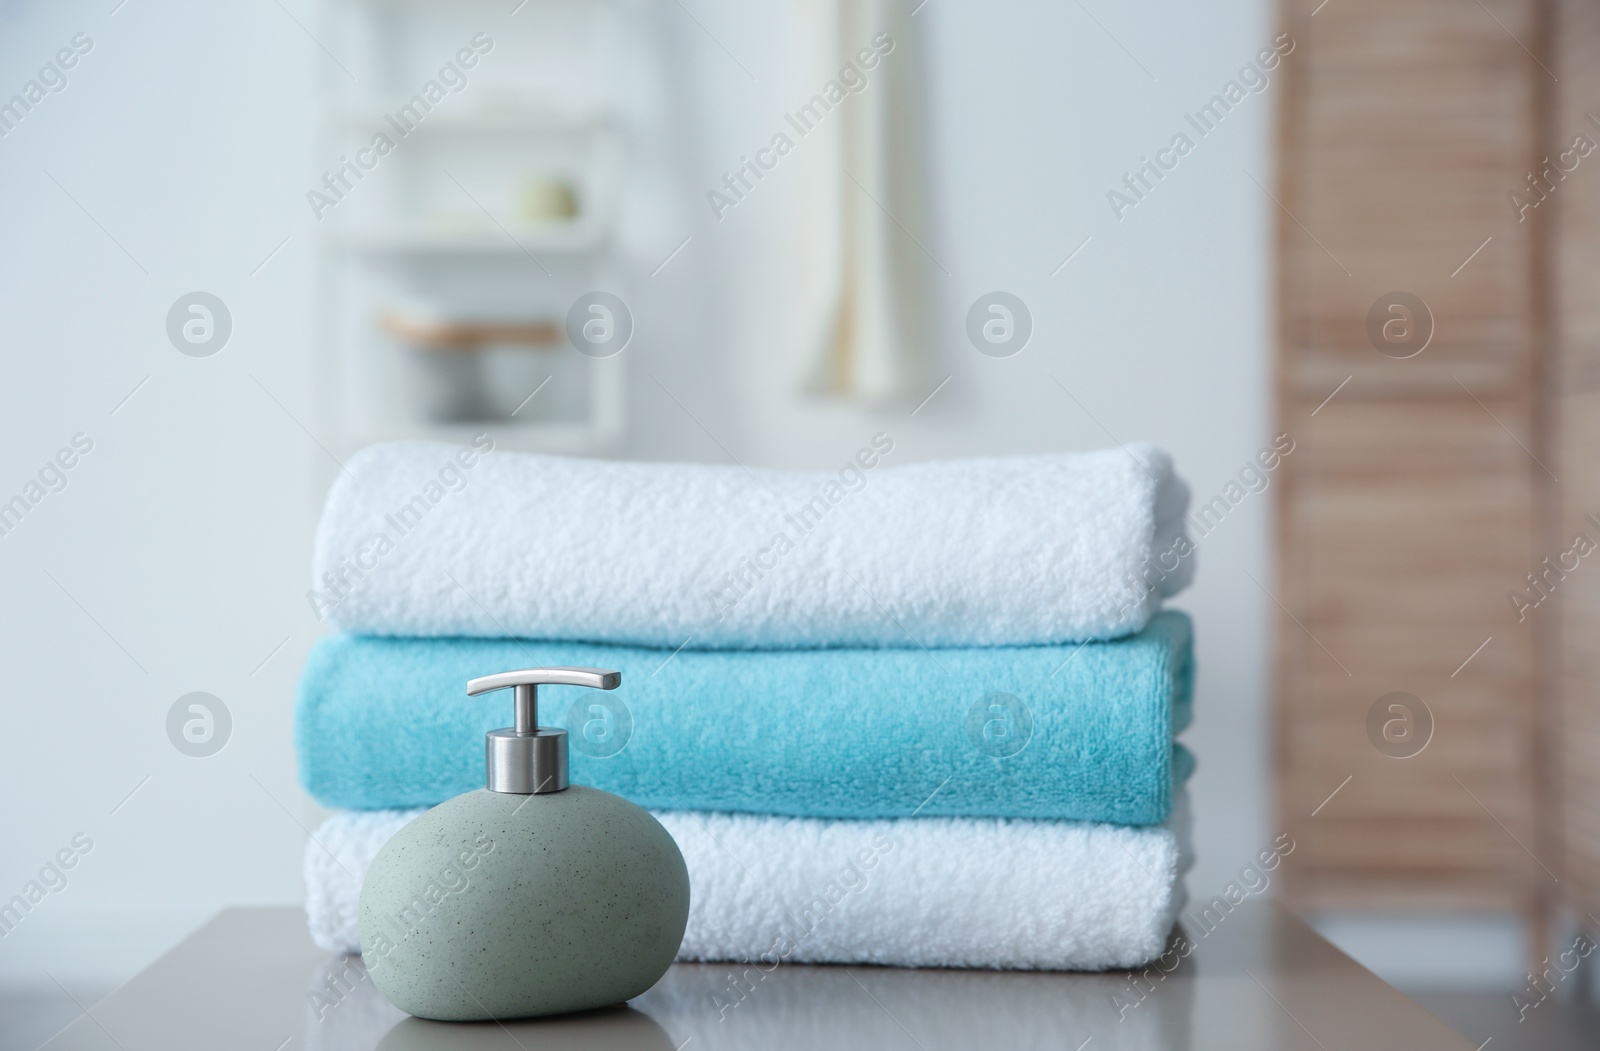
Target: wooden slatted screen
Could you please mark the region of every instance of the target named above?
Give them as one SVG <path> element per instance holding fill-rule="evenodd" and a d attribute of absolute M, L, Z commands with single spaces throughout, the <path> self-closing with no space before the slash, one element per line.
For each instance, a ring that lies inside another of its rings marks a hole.
<path fill-rule="evenodd" d="M 1277 623 L 1276 735 L 1281 822 L 1300 845 L 1286 863 L 1285 896 L 1300 907 L 1507 907 L 1540 914 L 1554 883 L 1555 859 L 1536 819 L 1537 633 L 1555 621 L 1555 609 L 1541 607 L 1520 624 L 1507 596 L 1542 557 L 1545 486 L 1540 415 L 1545 311 L 1537 275 L 1538 223 L 1520 221 L 1508 198 L 1545 150 L 1542 135 L 1551 84 L 1536 55 L 1547 37 L 1540 0 L 1337 0 L 1322 5 L 1284 0 L 1281 21 L 1297 43 L 1279 79 L 1279 429 L 1297 439 L 1279 487 L 1279 552 L 1273 592 L 1287 612 Z M 1430 709 L 1435 729 L 1425 749 L 1406 759 L 1384 754 L 1370 737 L 1367 717 L 1376 700 L 1395 691 L 1415 695 Z M 1432 312 L 1432 341 L 1409 358 L 1401 313 L 1381 353 L 1369 335 L 1368 313 L 1379 298 L 1398 291 L 1419 297 Z"/>
<path fill-rule="evenodd" d="M 1550 375 L 1560 479 L 1551 546 L 1567 551 L 1578 532 L 1600 543 L 1600 529 L 1587 516 L 1600 520 L 1600 286 L 1600 149 L 1596 149 L 1553 187 L 1541 208 L 1550 233 L 1554 363 Z M 1562 882 L 1574 916 L 1589 920 L 1591 937 L 1600 932 L 1600 837 L 1600 551 L 1578 560 L 1579 568 L 1559 583 L 1560 640 L 1557 715 L 1550 753 L 1563 850 Z M 1548 153 L 1556 160 L 1582 135 L 1600 148 L 1600 6 L 1586 0 L 1558 0 L 1552 51 L 1560 81 L 1549 129 Z M 1575 164 L 1570 154 L 1562 166 Z"/>

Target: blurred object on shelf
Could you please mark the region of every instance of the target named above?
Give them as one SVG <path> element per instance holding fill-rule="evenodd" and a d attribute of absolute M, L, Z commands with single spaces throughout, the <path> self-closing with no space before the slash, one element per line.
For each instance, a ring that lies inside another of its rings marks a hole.
<path fill-rule="evenodd" d="M 561 347 L 564 337 L 560 325 L 548 320 L 509 321 L 501 320 L 433 319 L 391 312 L 379 316 L 379 327 L 401 343 L 406 361 L 406 393 L 423 420 L 446 423 L 512 419 L 550 377 L 539 379 L 539 373 L 549 373 L 548 353 Z M 532 349 L 548 352 L 538 357 L 531 354 Z"/>
<path fill-rule="evenodd" d="M 568 180 L 552 177 L 540 177 L 529 180 L 521 195 L 521 215 L 524 220 L 531 223 L 569 221 L 577 217 L 580 209 L 576 189 Z"/>
<path fill-rule="evenodd" d="M 409 393 L 421 416 L 427 420 L 437 422 L 465 422 L 485 419 L 488 415 L 488 402 L 478 348 L 460 351 L 442 351 L 427 347 L 407 346 L 405 350 L 409 366 Z"/>
<path fill-rule="evenodd" d="M 510 344 L 532 346 L 556 346 L 563 339 L 560 325 L 550 320 L 536 320 L 523 322 L 454 320 L 444 321 L 387 313 L 380 317 L 380 326 L 393 336 L 421 347 L 447 351 L 477 350 L 488 344 Z"/>

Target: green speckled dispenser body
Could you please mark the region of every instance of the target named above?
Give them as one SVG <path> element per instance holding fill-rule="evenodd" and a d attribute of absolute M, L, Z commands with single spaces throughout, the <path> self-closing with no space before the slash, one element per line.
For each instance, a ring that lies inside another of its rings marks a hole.
<path fill-rule="evenodd" d="M 359 924 L 363 959 L 376 986 L 396 1006 L 420 1018 L 451 1021 L 498 1020 L 564 1013 L 621 1003 L 646 991 L 667 971 L 682 940 L 690 905 L 687 866 L 671 836 L 644 809 L 609 793 L 575 784 L 562 791 L 530 796 L 480 790 L 454 798 L 416 818 L 383 846 L 368 871 L 361 891 Z"/>

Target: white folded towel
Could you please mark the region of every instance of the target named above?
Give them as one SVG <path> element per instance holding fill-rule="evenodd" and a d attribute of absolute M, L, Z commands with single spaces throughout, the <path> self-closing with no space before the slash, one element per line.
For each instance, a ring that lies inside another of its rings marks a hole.
<path fill-rule="evenodd" d="M 1130 827 L 1078 822 L 946 818 L 840 821 L 716 813 L 662 812 L 655 815 L 677 841 L 687 864 L 691 885 L 691 913 L 678 959 L 838 963 L 1055 970 L 1099 970 L 1140 965 L 1160 955 L 1184 898 L 1181 876 L 1190 863 L 1187 794 L 1182 793 L 1167 827 Z M 358 952 L 359 881 L 382 844 L 421 810 L 342 812 L 329 819 L 306 846 L 307 918 L 316 944 L 329 951 Z"/>
<path fill-rule="evenodd" d="M 467 450 L 430 442 L 371 446 L 352 459 L 330 493 L 317 533 L 310 602 L 317 615 L 348 634 L 559 638 L 678 648 L 1038 644 L 1118 637 L 1140 630 L 1165 597 L 1185 586 L 1193 569 L 1183 522 L 1189 494 L 1163 451 L 1144 445 L 1086 453 L 894 465 L 894 437 L 879 433 L 836 471 L 793 472 L 714 465 L 609 462 L 497 451 L 486 434 Z"/>

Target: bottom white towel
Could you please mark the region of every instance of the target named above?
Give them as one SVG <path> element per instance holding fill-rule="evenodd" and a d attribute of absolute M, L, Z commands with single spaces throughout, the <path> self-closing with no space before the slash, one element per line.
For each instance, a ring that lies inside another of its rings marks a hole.
<path fill-rule="evenodd" d="M 1059 970 L 1096 970 L 1138 966 L 1160 955 L 1184 898 L 1182 876 L 1191 862 L 1187 793 L 1181 793 L 1168 826 L 1130 827 L 1079 822 L 945 818 L 845 821 L 697 812 L 655 813 L 683 851 L 691 882 L 691 912 L 678 959 Z M 359 952 L 358 917 L 359 883 L 382 844 L 421 810 L 342 812 L 326 821 L 306 847 L 307 916 L 314 941 L 332 952 Z"/>

